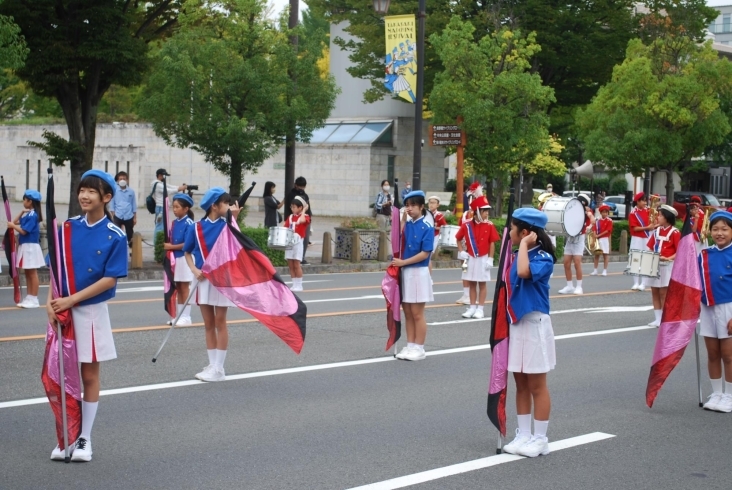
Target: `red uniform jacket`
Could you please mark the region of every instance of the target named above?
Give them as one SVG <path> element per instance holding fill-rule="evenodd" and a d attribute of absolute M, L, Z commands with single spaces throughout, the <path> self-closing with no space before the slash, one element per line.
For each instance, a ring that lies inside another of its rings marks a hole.
<path fill-rule="evenodd" d="M 485 256 L 489 254 L 491 244 L 501 240 L 493 223 L 489 221 L 481 223 L 473 222 L 463 223 L 455 236 L 458 241 L 465 239 L 467 247 L 467 253 L 473 257 Z"/>

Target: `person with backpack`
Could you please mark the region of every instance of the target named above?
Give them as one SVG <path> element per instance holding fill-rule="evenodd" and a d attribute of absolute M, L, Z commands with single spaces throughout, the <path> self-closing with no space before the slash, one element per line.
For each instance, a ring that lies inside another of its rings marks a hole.
<path fill-rule="evenodd" d="M 163 180 L 164 176 L 170 176 L 165 169 L 161 168 L 156 171 L 156 180 L 151 181 L 151 192 L 146 201 L 146 206 L 151 213 L 152 200 L 154 200 L 155 232 L 163 231 L 162 213 L 163 209 Z M 171 196 L 177 192 L 184 192 L 187 187 L 185 184 L 179 186 L 167 185 L 167 192 Z"/>

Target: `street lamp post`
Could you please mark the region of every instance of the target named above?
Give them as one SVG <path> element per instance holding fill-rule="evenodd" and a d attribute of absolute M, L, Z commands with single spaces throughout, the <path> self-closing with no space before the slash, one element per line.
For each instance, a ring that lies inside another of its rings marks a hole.
<path fill-rule="evenodd" d="M 412 189 L 421 190 L 421 165 L 422 143 L 422 124 L 424 80 L 424 57 L 425 35 L 426 0 L 419 0 L 417 35 L 417 85 L 416 89 L 414 137 Z M 390 0 L 373 0 L 374 11 L 384 16 L 388 11 Z"/>

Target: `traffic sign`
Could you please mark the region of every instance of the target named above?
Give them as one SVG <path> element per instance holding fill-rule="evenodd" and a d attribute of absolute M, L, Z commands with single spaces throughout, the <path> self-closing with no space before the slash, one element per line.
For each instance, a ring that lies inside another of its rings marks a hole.
<path fill-rule="evenodd" d="M 463 133 L 458 125 L 429 125 L 429 141 L 431 146 L 459 146 L 463 144 L 464 137 Z"/>

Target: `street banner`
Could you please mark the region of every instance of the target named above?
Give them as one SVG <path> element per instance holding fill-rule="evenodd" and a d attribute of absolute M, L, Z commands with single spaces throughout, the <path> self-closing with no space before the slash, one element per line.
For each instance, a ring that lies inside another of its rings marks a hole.
<path fill-rule="evenodd" d="M 415 43 L 416 35 L 415 16 L 411 15 L 385 16 L 385 34 L 386 48 L 384 85 L 392 93 L 412 103 L 416 101 L 415 93 L 417 81 L 417 51 Z"/>

